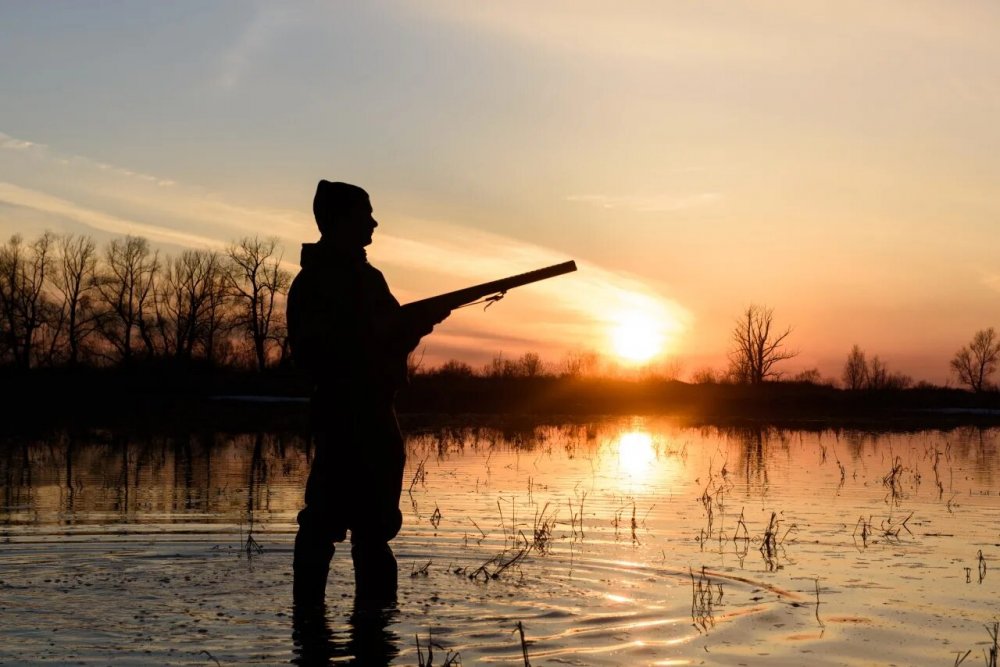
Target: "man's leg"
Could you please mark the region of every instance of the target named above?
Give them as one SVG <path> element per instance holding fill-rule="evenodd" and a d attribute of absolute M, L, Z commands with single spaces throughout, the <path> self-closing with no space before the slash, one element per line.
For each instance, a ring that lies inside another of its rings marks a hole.
<path fill-rule="evenodd" d="M 397 561 L 388 543 L 375 541 L 374 542 L 353 540 L 351 552 L 354 566 L 356 588 L 355 593 L 356 603 L 361 606 L 384 606 L 395 602 L 397 597 L 398 579 Z"/>
<path fill-rule="evenodd" d="M 351 526 L 352 556 L 354 565 L 357 604 L 370 606 L 387 605 L 396 601 L 398 582 L 397 562 L 389 543 L 398 533 L 403 522 L 399 506 L 405 457 L 403 442 L 393 413 L 389 410 L 373 421 L 374 445 L 359 464 L 360 478 L 366 480 L 365 486 L 357 491 Z"/>
<path fill-rule="evenodd" d="M 329 444 L 320 439 L 315 457 L 306 486 L 305 499 L 306 506 L 298 515 L 299 530 L 296 536 L 293 561 L 293 600 L 296 605 L 315 605 L 324 603 L 326 584 L 331 560 L 335 552 L 334 542 L 345 540 L 346 530 L 339 516 L 338 487 L 334 478 L 333 464 Z"/>
<path fill-rule="evenodd" d="M 322 539 L 322 535 L 315 534 L 307 528 L 308 523 L 301 523 L 295 541 L 293 564 L 293 600 L 295 605 L 321 605 L 325 600 L 326 586 L 331 560 L 336 550 L 332 541 Z"/>

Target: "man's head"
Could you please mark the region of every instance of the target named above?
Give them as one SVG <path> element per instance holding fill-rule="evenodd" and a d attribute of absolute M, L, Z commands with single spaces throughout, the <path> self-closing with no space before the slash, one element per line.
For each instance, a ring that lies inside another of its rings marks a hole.
<path fill-rule="evenodd" d="M 368 193 L 360 187 L 346 183 L 321 180 L 318 184 L 313 204 L 314 215 L 322 237 L 340 244 L 359 247 L 368 246 L 372 241 L 372 233 L 378 224 L 372 216 L 372 209 Z"/>

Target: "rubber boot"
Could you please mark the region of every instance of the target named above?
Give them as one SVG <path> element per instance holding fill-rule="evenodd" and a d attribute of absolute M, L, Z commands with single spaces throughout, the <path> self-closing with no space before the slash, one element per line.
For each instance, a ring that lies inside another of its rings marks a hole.
<path fill-rule="evenodd" d="M 383 607 L 395 603 L 397 598 L 398 580 L 397 562 L 391 549 L 387 543 L 376 544 L 354 543 L 352 549 L 356 588 L 355 595 L 356 605 L 361 608 Z"/>
<path fill-rule="evenodd" d="M 301 530 L 296 538 L 293 562 L 293 602 L 296 607 L 315 607 L 322 606 L 325 602 L 326 586 L 331 560 L 335 552 L 334 544 L 318 544 L 302 538 Z"/>

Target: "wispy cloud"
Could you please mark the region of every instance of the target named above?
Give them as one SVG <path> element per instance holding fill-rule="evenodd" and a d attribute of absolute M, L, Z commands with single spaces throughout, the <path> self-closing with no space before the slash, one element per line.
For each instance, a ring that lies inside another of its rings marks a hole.
<path fill-rule="evenodd" d="M 639 312 L 657 327 L 657 333 L 667 340 L 675 340 L 691 326 L 693 317 L 690 311 L 668 296 L 669 289 L 639 277 L 608 270 L 587 261 L 577 261 L 578 271 L 521 288 L 508 296 L 520 327 L 528 326 L 537 338 L 576 342 L 580 345 L 600 348 L 603 344 L 594 338 L 604 335 L 624 318 Z M 436 291 L 445 291 L 563 262 L 571 258 L 550 249 L 486 232 L 429 221 L 408 221 L 406 227 L 420 234 L 419 239 L 404 233 L 379 235 L 372 253 L 381 264 L 432 277 L 431 284 Z M 498 334 L 505 336 L 522 335 L 501 325 Z M 428 296 L 407 291 L 402 293 L 406 300 Z"/>
<path fill-rule="evenodd" d="M 129 224 L 142 224 L 152 238 L 181 237 L 193 228 L 200 231 L 199 238 L 222 240 L 248 235 L 301 235 L 313 226 L 309 214 L 292 211 L 235 204 L 202 189 L 179 184 L 172 178 L 147 173 L 77 155 L 60 152 L 44 144 L 14 137 L 0 131 L 0 180 L 24 191 L 17 195 L 27 203 L 18 204 L 30 208 L 49 207 L 55 201 L 63 202 L 61 210 L 68 211 L 70 206 L 114 219 L 136 221 Z M 110 231 L 110 227 L 91 224 L 98 218 L 86 216 L 90 226 Z M 26 197 L 23 193 L 33 191 L 38 196 Z"/>
<path fill-rule="evenodd" d="M 153 241 L 198 248 L 221 248 L 223 244 L 218 240 L 190 233 L 129 220 L 90 209 L 75 203 L 39 192 L 19 187 L 11 183 L 0 182 L 0 203 L 33 211 L 78 223 L 87 227 L 115 234 L 132 234 L 146 237 Z"/>
<path fill-rule="evenodd" d="M 269 3 L 259 7 L 254 17 L 237 39 L 222 55 L 217 81 L 217 85 L 224 90 L 232 90 L 242 83 L 257 56 L 271 46 L 288 26 L 293 25 L 299 18 L 294 5 L 282 3 Z"/>
<path fill-rule="evenodd" d="M 186 232 L 137 222 L 87 208 L 75 203 L 36 191 L 23 188 L 10 183 L 0 182 L 0 203 L 10 206 L 28 209 L 32 211 L 75 222 L 90 228 L 115 234 L 128 234 L 144 236 L 156 242 L 182 245 L 188 247 L 221 249 L 225 245 L 219 240 Z"/>
<path fill-rule="evenodd" d="M 33 150 L 37 151 L 47 149 L 45 145 L 25 140 L 15 138 L 0 132 L 0 148 L 19 151 L 26 151 Z"/>
<path fill-rule="evenodd" d="M 154 184 L 163 187 L 174 185 L 174 181 L 167 179 L 116 166 L 77 155 L 58 153 L 45 144 L 13 137 L 0 131 L 0 149 L 33 155 L 37 159 L 47 160 L 63 166 L 69 166 L 73 165 L 110 173 L 132 179 Z"/>
<path fill-rule="evenodd" d="M 566 197 L 567 201 L 580 203 L 607 209 L 624 209 L 642 213 L 663 212 L 671 212 L 704 207 L 715 204 L 722 199 L 722 194 L 717 192 L 703 192 L 686 195 L 625 195 L 587 194 L 571 195 Z"/>

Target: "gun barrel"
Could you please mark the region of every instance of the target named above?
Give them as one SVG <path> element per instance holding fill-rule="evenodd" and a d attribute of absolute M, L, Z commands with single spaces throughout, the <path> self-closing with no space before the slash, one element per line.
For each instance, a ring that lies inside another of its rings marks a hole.
<path fill-rule="evenodd" d="M 488 282 L 405 304 L 404 308 L 437 305 L 446 306 L 452 309 L 474 302 L 487 296 L 505 292 L 510 289 L 578 270 L 574 261 L 569 261 L 547 267 Z"/>

